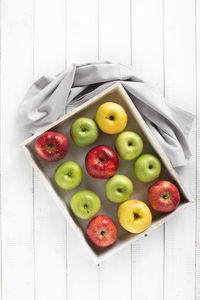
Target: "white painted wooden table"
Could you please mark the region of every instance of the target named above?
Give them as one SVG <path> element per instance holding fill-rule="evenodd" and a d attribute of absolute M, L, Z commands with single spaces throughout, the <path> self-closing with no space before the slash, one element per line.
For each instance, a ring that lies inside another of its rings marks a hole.
<path fill-rule="evenodd" d="M 82 248 L 79 241 L 30 167 L 19 147 L 19 143 L 29 135 L 17 127 L 16 116 L 19 103 L 30 84 L 41 75 L 58 73 L 72 63 L 108 59 L 117 60 L 127 64 L 132 64 L 141 77 L 158 88 L 166 97 L 176 104 L 194 113 L 199 110 L 199 106 L 200 56 L 200 0 L 60 0 L 2 0 L 2 17 L 1 74 L 2 87 L 1 106 L 1 192 L 2 286 L 2 300 L 131 300 L 200 300 L 200 207 L 198 203 L 187 209 L 145 238 L 133 244 L 98 266 L 94 264 Z M 200 151 L 197 137 L 200 127 L 197 121 L 189 138 L 193 155 L 187 167 L 177 170 L 195 201 L 199 199 L 199 188 L 198 184 Z"/>

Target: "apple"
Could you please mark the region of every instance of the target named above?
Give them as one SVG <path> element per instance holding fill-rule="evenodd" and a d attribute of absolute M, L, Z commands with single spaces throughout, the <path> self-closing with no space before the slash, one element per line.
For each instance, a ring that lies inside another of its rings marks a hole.
<path fill-rule="evenodd" d="M 143 143 L 142 139 L 137 133 L 130 131 L 125 131 L 118 135 L 118 136 L 115 141 L 115 148 L 120 157 L 125 160 L 132 160 L 136 158 L 142 153 L 143 147 Z"/>
<path fill-rule="evenodd" d="M 63 189 L 67 190 L 71 190 L 79 186 L 82 180 L 82 170 L 78 163 L 71 161 L 67 161 L 69 162 L 65 162 L 58 166 L 58 168 L 56 169 L 54 177 L 57 184 L 57 185 Z"/>
<path fill-rule="evenodd" d="M 70 202 L 71 208 L 75 215 L 80 218 L 83 219 L 88 219 L 94 216 L 100 210 L 101 204 L 100 198 L 99 198 L 97 194 L 90 190 L 83 190 L 79 191 L 73 195 Z"/>
<path fill-rule="evenodd" d="M 120 105 L 114 102 L 106 102 L 99 107 L 96 113 L 96 121 L 100 129 L 104 132 L 110 134 L 115 134 L 120 132 L 123 131 L 127 124 L 127 120 L 128 118 L 126 113 L 123 107 Z"/>
<path fill-rule="evenodd" d="M 129 200 L 125 202 L 124 202 L 119 206 L 118 211 L 118 217 L 120 224 L 123 228 L 129 232 L 137 234 L 142 232 L 148 228 L 151 224 L 152 220 L 152 216 L 151 212 L 149 208 L 144 202 L 137 200 Z"/>
<path fill-rule="evenodd" d="M 123 175 L 115 175 L 107 181 L 105 187 L 105 191 L 107 198 L 113 202 L 118 203 L 122 202 L 129 199 L 132 194 L 133 190 L 133 184 L 131 180 L 127 177 Z"/>
<path fill-rule="evenodd" d="M 179 205 L 180 201 L 180 195 L 179 191 L 175 185 L 169 181 L 157 181 L 157 182 L 150 186 L 148 190 L 148 197 L 152 207 L 157 211 L 160 212 L 170 212 L 174 210 Z"/>
<path fill-rule="evenodd" d="M 50 162 L 54 162 L 62 159 L 66 154 L 68 150 L 68 139 L 63 135 L 59 133 L 50 131 L 47 131 L 38 137 L 35 142 L 34 146 L 37 153 L 42 159 L 47 161 Z"/>
<path fill-rule="evenodd" d="M 155 156 L 151 154 L 143 154 L 135 161 L 134 166 L 134 173 L 137 179 L 143 182 L 147 183 L 151 182 L 156 179 L 160 175 L 161 169 L 161 164 L 158 158 Z"/>
<path fill-rule="evenodd" d="M 90 145 L 95 142 L 98 138 L 99 132 L 99 130 L 95 122 L 95 121 L 90 118 L 86 118 L 82 117 L 74 121 L 71 127 L 70 134 L 71 132 L 71 136 L 75 144 L 80 147 L 86 147 Z"/>
<path fill-rule="evenodd" d="M 118 168 L 119 160 L 117 154 L 110 148 L 104 145 L 100 145 L 91 149 L 87 154 L 85 159 L 85 163 L 86 169 L 89 175 L 93 177 L 98 178 L 106 179 L 114 175 L 114 174 Z"/>
<path fill-rule="evenodd" d="M 96 245 L 100 247 L 105 247 L 109 246 L 115 242 L 117 237 L 117 228 L 114 222 L 111 218 L 108 217 L 103 215 L 99 215 L 99 216 L 94 217 L 89 223 L 87 227 L 87 234 L 90 240 Z"/>

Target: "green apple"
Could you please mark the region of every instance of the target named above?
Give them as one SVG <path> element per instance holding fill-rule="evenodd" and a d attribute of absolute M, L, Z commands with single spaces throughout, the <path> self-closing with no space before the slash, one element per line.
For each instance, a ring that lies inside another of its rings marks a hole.
<path fill-rule="evenodd" d="M 66 190 L 71 190 L 79 186 L 82 180 L 82 170 L 78 163 L 72 161 L 68 161 L 63 163 L 57 168 L 54 176 L 55 180 L 59 187 Z"/>
<path fill-rule="evenodd" d="M 133 184 L 131 180 L 127 177 L 123 175 L 114 175 L 112 178 L 107 181 L 105 187 L 105 191 L 107 198 L 113 202 L 118 203 L 120 203 L 124 201 L 129 199 L 132 194 L 133 190 Z"/>
<path fill-rule="evenodd" d="M 149 208 L 144 202 L 137 200 L 128 200 L 120 205 L 118 209 L 118 217 L 120 225 L 129 232 L 137 234 L 142 232 L 148 228 L 151 224 L 152 220 L 152 216 L 151 212 Z"/>
<path fill-rule="evenodd" d="M 157 157 L 151 154 L 143 154 L 135 161 L 134 166 L 134 173 L 137 179 L 143 182 L 147 183 L 151 182 L 156 179 L 160 175 L 161 169 L 161 163 Z"/>
<path fill-rule="evenodd" d="M 100 198 L 99 198 L 97 194 L 90 190 L 81 190 L 73 195 L 70 202 L 71 208 L 75 215 L 80 218 L 83 219 L 88 219 L 92 217 L 100 210 L 101 204 Z"/>
<path fill-rule="evenodd" d="M 86 147 L 92 144 L 98 139 L 99 131 L 99 130 L 95 122 L 95 121 L 90 118 L 86 118 L 82 117 L 74 121 L 71 127 L 71 129 L 70 133 L 73 140 L 76 145 L 80 147 Z"/>
<path fill-rule="evenodd" d="M 115 146 L 116 150 L 120 156 L 122 158 L 125 160 L 132 160 L 139 156 L 142 152 L 143 148 L 143 143 L 142 139 L 137 133 L 130 131 L 125 131 L 118 135 L 115 141 Z"/>

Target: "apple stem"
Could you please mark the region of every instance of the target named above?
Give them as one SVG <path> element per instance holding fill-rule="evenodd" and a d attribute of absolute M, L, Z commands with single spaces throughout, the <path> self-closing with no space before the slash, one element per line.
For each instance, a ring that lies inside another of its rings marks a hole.
<path fill-rule="evenodd" d="M 54 147 L 53 146 L 52 144 L 48 144 L 48 150 L 50 150 Z"/>
<path fill-rule="evenodd" d="M 140 216 L 136 213 L 134 213 L 134 220 L 138 219 L 139 217 Z"/>
<path fill-rule="evenodd" d="M 164 200 L 168 200 L 169 198 L 169 193 L 165 192 L 167 193 L 163 194 L 163 196 L 162 196 Z"/>
<path fill-rule="evenodd" d="M 82 126 L 80 126 L 81 130 L 84 132 L 87 130 Z"/>
<path fill-rule="evenodd" d="M 120 193 L 127 191 L 126 190 L 126 188 L 124 186 L 123 188 L 119 188 L 116 190 Z"/>
<path fill-rule="evenodd" d="M 103 158 L 99 157 L 99 163 L 100 163 L 105 161 Z"/>
<path fill-rule="evenodd" d="M 88 206 L 89 205 L 85 204 L 84 207 L 87 212 L 88 213 L 89 213 Z"/>

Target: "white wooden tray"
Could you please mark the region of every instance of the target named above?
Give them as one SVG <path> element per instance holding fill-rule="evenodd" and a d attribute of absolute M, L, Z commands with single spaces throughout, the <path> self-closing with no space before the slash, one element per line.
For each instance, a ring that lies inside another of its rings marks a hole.
<path fill-rule="evenodd" d="M 132 242 L 148 233 L 162 224 L 170 217 L 174 215 L 192 202 L 187 194 L 184 187 L 163 150 L 151 132 L 126 92 L 120 83 L 116 83 L 99 94 L 84 104 L 45 128 L 22 143 L 22 148 L 31 164 L 38 173 L 52 196 L 68 221 L 77 233 L 85 246 L 88 250 L 95 263 L 99 263 L 129 243 Z M 128 114 L 128 123 L 125 130 L 131 130 L 136 132 L 142 137 L 144 144 L 143 153 L 150 153 L 155 154 L 162 160 L 162 171 L 158 180 L 170 180 L 177 186 L 181 194 L 181 202 L 176 210 L 167 214 L 162 214 L 153 210 L 148 202 L 147 192 L 148 188 L 152 183 L 148 184 L 139 182 L 135 177 L 133 173 L 133 162 L 123 160 L 119 158 L 119 167 L 117 173 L 126 175 L 133 181 L 134 189 L 131 199 L 137 199 L 146 202 L 151 210 L 153 218 L 151 226 L 144 232 L 140 234 L 131 234 L 124 230 L 119 224 L 117 216 L 117 211 L 119 204 L 113 203 L 106 198 L 104 190 L 105 180 L 93 178 L 86 173 L 85 166 L 85 154 L 92 148 L 97 145 L 105 144 L 114 150 L 114 141 L 117 135 L 107 135 L 100 131 L 99 140 L 94 144 L 85 148 L 79 148 L 73 142 L 70 136 L 70 128 L 73 121 L 80 117 L 90 117 L 95 119 L 96 110 L 103 102 L 112 101 L 121 104 Z M 118 229 L 118 237 L 116 242 L 112 245 L 106 248 L 101 248 L 97 247 L 90 242 L 85 234 L 87 225 L 90 220 L 82 220 L 76 217 L 72 212 L 70 206 L 70 200 L 72 195 L 80 189 L 90 189 L 97 193 L 101 200 L 101 209 L 98 214 L 103 214 L 112 218 L 117 225 Z M 34 143 L 36 138 L 47 130 L 51 130 L 59 132 L 65 135 L 69 140 L 69 149 L 67 154 L 62 160 L 52 163 L 46 162 L 38 156 L 34 149 Z M 65 161 L 74 160 L 79 163 L 83 170 L 83 180 L 80 186 L 74 190 L 70 191 L 63 190 L 57 186 L 54 180 L 54 173 L 58 165 Z"/>

